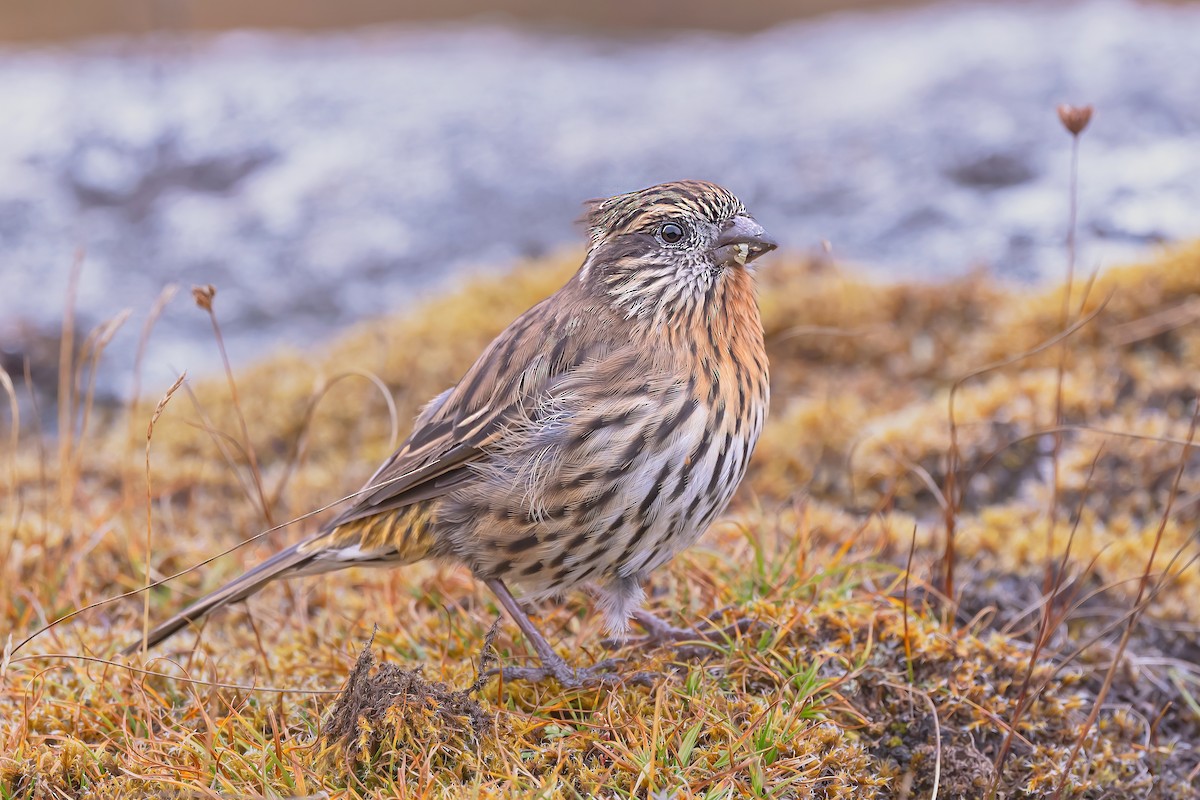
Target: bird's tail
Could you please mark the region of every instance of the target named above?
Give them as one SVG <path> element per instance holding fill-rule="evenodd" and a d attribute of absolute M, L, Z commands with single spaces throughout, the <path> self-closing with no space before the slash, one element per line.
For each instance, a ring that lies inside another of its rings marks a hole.
<path fill-rule="evenodd" d="M 290 547 L 276 554 L 229 583 L 200 599 L 169 619 L 152 628 L 143 639 L 123 649 L 121 654 L 128 655 L 145 648 L 153 647 L 190 624 L 199 620 L 218 608 L 243 600 L 257 592 L 270 582 L 280 578 L 314 574 L 336 567 L 317 558 L 321 551 L 312 547 L 313 541 L 309 540 Z"/>

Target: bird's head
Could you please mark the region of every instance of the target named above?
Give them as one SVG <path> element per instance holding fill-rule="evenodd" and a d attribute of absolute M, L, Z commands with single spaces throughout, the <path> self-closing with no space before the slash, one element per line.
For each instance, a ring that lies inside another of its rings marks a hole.
<path fill-rule="evenodd" d="M 757 257 L 778 247 L 775 241 L 758 224 L 735 195 L 720 186 L 702 181 L 679 181 L 588 203 L 585 219 L 591 238 L 591 247 L 581 272 L 581 279 L 598 283 L 629 316 L 644 316 L 661 312 L 672 312 L 702 304 L 714 297 L 713 289 L 734 272 L 744 271 Z"/>

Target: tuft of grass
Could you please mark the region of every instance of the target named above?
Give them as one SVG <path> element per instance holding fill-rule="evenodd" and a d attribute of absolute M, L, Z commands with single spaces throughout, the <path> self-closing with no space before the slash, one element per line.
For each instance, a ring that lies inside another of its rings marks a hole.
<path fill-rule="evenodd" d="M 1019 292 L 974 274 L 942 285 L 872 283 L 828 263 L 782 257 L 760 274 L 775 406 L 746 484 L 727 518 L 652 580 L 651 607 L 677 622 L 760 622 L 716 647 L 606 652 L 600 623 L 582 595 L 540 608 L 541 625 L 562 653 L 578 663 L 624 657 L 623 670 L 662 673 L 656 685 L 574 690 L 477 680 L 476 667 L 499 609 L 462 569 L 428 565 L 383 572 L 347 572 L 275 587 L 139 660 L 111 660 L 143 627 L 147 526 L 143 453 L 150 406 L 131 403 L 127 418 L 80 423 L 89 403 L 85 381 L 68 381 L 65 418 L 74 427 L 65 453 L 10 428 L 0 495 L 4 626 L 18 641 L 58 617 L 98 602 L 6 658 L 0 683 L 0 798 L 137 796 L 157 792 L 207 796 L 648 797 L 984 797 L 991 788 L 1007 798 L 1137 796 L 1198 797 L 1197 620 L 1196 522 L 1200 521 L 1200 475 L 1189 432 L 1200 352 L 1200 244 L 1098 275 L 1092 286 Z M 562 283 L 577 263 L 567 255 L 475 281 L 409 315 L 359 326 L 321 352 L 284 352 L 191 386 L 197 404 L 167 404 L 154 422 L 149 507 L 152 614 L 163 615 L 321 522 L 311 511 L 358 488 L 394 444 L 397 424 L 456 378 L 508 320 Z M 959 476 L 955 514 L 957 614 L 947 614 L 937 583 L 950 437 L 946 407 L 955 392 Z M 493 643 L 502 664 L 531 657 L 513 626 L 503 623 Z M 1043 344 L 1061 334 L 1064 297 L 1079 309 L 1069 360 Z M 1049 520 L 1051 447 L 1057 450 L 1059 527 Z M 263 500 L 278 519 L 305 518 L 263 536 Z M 252 536 L 255 541 L 197 570 L 183 571 Z M 338 705 L 345 687 L 358 687 L 371 702 Z M 961 376 L 998 361 L 1004 364 L 954 389 Z M 1051 567 L 1055 591 L 1042 593 Z"/>

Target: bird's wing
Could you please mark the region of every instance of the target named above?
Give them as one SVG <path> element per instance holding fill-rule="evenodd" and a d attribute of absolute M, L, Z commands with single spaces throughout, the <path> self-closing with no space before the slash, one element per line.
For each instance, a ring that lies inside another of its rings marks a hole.
<path fill-rule="evenodd" d="M 493 341 L 459 383 L 433 400 L 418 417 L 411 435 L 368 481 L 357 501 L 331 522 L 327 530 L 445 494 L 473 476 L 472 467 L 513 425 L 535 412 L 549 388 L 562 377 L 601 357 L 611 349 L 605 338 L 594 334 L 598 326 L 580 325 L 581 310 L 562 299 L 561 294 L 532 308 L 516 320 Z"/>

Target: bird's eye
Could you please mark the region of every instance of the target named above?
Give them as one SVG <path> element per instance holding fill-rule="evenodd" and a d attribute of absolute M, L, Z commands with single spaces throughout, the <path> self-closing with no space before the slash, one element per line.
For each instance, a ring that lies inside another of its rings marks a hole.
<path fill-rule="evenodd" d="M 683 239 L 684 235 L 684 229 L 680 224 L 673 222 L 669 222 L 662 225 L 659 230 L 659 236 L 665 243 L 670 244 L 677 243 Z"/>

